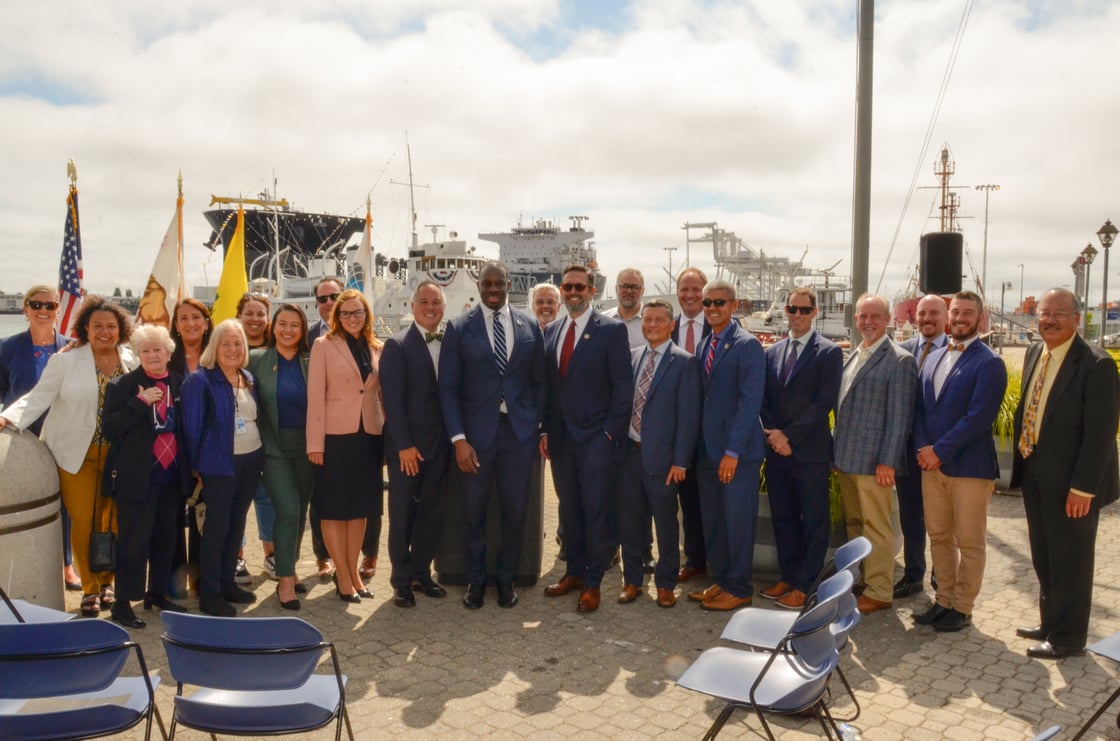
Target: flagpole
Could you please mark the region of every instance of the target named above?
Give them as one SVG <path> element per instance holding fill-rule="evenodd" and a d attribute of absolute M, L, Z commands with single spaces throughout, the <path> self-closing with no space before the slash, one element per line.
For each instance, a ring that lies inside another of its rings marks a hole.
<path fill-rule="evenodd" d="M 177 186 L 178 191 L 176 211 L 177 221 L 177 256 L 179 280 L 176 289 L 177 294 L 176 299 L 176 306 L 182 301 L 186 294 L 184 270 L 183 267 L 183 206 L 184 202 L 183 191 L 183 179 L 181 169 L 178 171 Z"/>

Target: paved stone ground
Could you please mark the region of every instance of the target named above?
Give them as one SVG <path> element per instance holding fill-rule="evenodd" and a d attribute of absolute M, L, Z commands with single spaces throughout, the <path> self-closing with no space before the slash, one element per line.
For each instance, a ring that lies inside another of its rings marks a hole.
<path fill-rule="evenodd" d="M 540 585 L 519 590 L 521 601 L 515 609 L 499 609 L 492 589 L 484 609 L 471 613 L 461 606 L 462 587 L 450 587 L 448 600 L 420 597 L 414 610 L 397 609 L 391 602 L 385 546 L 371 587 L 377 596 L 358 605 L 344 605 L 335 598 L 332 587 L 312 577 L 300 616 L 316 625 L 337 647 L 348 684 L 350 714 L 356 738 L 556 738 L 700 738 L 719 710 L 718 703 L 676 686 L 673 679 L 704 650 L 717 644 L 728 615 L 707 613 L 682 598 L 674 609 L 659 609 L 649 597 L 629 605 L 616 604 L 619 570 L 608 571 L 602 608 L 590 616 L 576 613 L 574 596 L 553 599 L 542 596 L 541 587 L 563 574 L 550 534 L 546 539 Z M 987 573 L 971 628 L 953 635 L 914 626 L 909 617 L 931 603 L 928 595 L 911 598 L 861 621 L 841 662 L 864 709 L 855 725 L 867 740 L 1020 740 L 1054 724 L 1062 724 L 1067 739 L 1118 686 L 1120 670 L 1110 661 L 1090 656 L 1049 663 L 1026 658 L 1027 641 L 1014 636 L 1015 626 L 1037 623 L 1035 586 L 1020 498 L 997 494 L 990 507 Z M 1120 631 L 1120 589 L 1116 584 L 1120 555 L 1120 507 L 1110 507 L 1101 519 L 1091 641 Z M 132 631 L 153 670 L 162 674 L 157 703 L 168 720 L 174 693 L 160 639 L 159 613 L 142 613 L 150 622 L 146 629 Z M 249 555 L 258 602 L 244 610 L 245 616 L 280 616 L 273 583 L 258 575 L 262 559 L 257 544 L 251 540 Z M 777 717 L 774 732 L 782 739 L 821 738 L 816 721 Z M 740 711 L 722 732 L 726 738 L 764 738 L 757 718 Z M 1120 739 L 1115 708 L 1095 725 L 1088 738 Z M 555 500 L 550 483 L 545 492 L 545 533 L 555 532 Z M 842 716 L 852 709 L 840 683 L 834 679 L 832 708 Z M 312 574 L 315 562 L 307 546 L 297 571 Z M 79 597 L 69 594 L 66 607 L 76 611 Z M 329 738 L 330 731 L 319 730 L 311 738 Z M 182 738 L 202 738 L 201 734 L 183 731 Z M 766 586 L 766 574 L 755 585 Z"/>

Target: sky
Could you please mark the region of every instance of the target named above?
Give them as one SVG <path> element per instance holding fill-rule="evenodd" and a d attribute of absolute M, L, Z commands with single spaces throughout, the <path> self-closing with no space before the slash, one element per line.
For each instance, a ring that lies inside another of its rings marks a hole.
<path fill-rule="evenodd" d="M 623 266 L 643 269 L 649 293 L 666 282 L 669 255 L 676 272 L 685 256 L 684 222 L 715 222 L 759 251 L 847 274 L 851 271 L 857 0 L 453 0 L 195 1 L 174 3 L 39 0 L 9 7 L 0 59 L 0 288 L 11 293 L 56 278 L 63 233 L 68 158 L 77 161 L 86 289 L 142 288 L 174 209 L 178 171 L 184 178 L 184 256 L 189 284 L 217 283 L 221 259 L 201 246 L 211 232 L 202 215 L 212 194 L 252 197 L 277 180 L 279 194 L 305 210 L 363 216 L 367 194 L 372 198 L 376 249 L 403 256 L 409 239 L 408 191 L 407 140 L 412 152 L 420 224 L 443 224 L 494 257 L 498 247 L 475 236 L 539 217 L 588 216 L 608 285 Z M 1120 1 L 990 0 L 973 4 L 939 115 L 922 148 L 967 0 L 879 0 L 875 12 L 870 285 L 890 297 L 906 289 L 922 233 L 937 230 L 933 166 L 944 144 L 955 159 L 968 273 L 981 273 L 986 201 L 977 184 L 1000 184 L 988 203 L 987 295 L 998 304 L 1000 284 L 1012 282 L 1007 303 L 1074 280 L 1070 265 L 1107 217 L 1120 221 L 1120 53 Z M 711 271 L 711 249 L 692 245 L 691 263 Z M 1103 266 L 1099 258 L 1092 271 L 1093 302 L 1099 301 Z M 1120 258 L 1111 264 L 1110 282 L 1120 296 Z M 916 167 L 918 188 L 904 208 Z"/>

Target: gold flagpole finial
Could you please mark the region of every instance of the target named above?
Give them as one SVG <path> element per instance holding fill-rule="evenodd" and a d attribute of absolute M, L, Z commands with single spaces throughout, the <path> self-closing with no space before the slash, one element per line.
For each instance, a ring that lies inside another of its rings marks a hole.
<path fill-rule="evenodd" d="M 181 198 L 183 197 L 183 178 L 182 173 L 180 168 L 178 172 L 177 182 L 178 190 L 178 197 Z"/>
<path fill-rule="evenodd" d="M 69 159 L 67 165 L 67 173 L 69 178 L 71 182 L 72 187 L 76 187 L 77 175 L 77 170 L 75 161 L 73 159 Z"/>

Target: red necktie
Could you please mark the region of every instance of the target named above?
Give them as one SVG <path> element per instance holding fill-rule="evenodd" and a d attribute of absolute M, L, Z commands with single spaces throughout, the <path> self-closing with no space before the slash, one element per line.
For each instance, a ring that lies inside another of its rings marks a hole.
<path fill-rule="evenodd" d="M 693 320 L 688 320 L 688 325 L 684 349 L 690 354 L 695 354 L 695 345 L 694 322 Z"/>
<path fill-rule="evenodd" d="M 563 343 L 559 360 L 559 374 L 562 379 L 566 377 L 569 363 L 574 349 L 576 329 L 576 325 L 574 320 L 570 320 L 568 329 Z"/>
<path fill-rule="evenodd" d="M 177 455 L 177 441 L 173 432 L 158 432 L 154 441 L 153 453 L 161 467 L 166 471 L 174 462 Z M 170 392 L 166 383 L 160 381 L 155 384 L 163 393 L 161 399 L 155 403 L 155 414 L 160 425 L 166 424 L 168 415 Z"/>
<path fill-rule="evenodd" d="M 711 370 L 714 362 L 714 358 L 718 342 L 718 337 L 714 336 L 713 335 L 711 344 L 707 353 L 704 366 L 705 374 L 706 376 L 710 376 Z"/>

